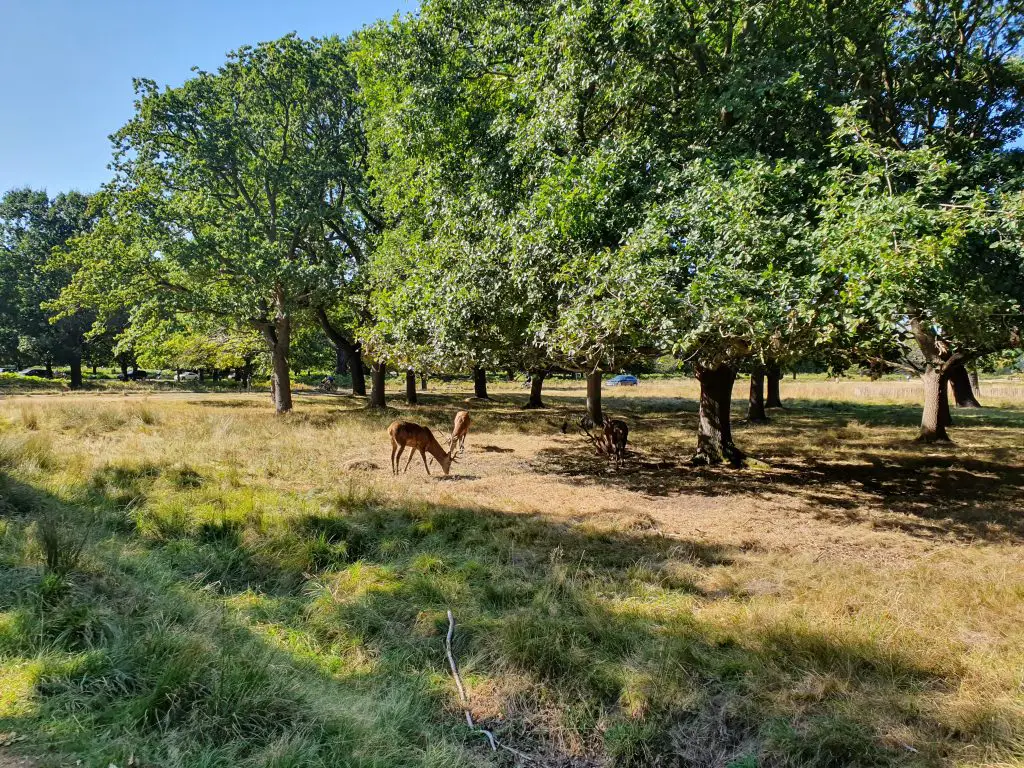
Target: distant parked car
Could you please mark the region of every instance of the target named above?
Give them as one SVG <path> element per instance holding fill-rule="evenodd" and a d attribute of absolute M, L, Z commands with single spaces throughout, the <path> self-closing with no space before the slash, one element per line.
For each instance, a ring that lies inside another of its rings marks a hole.
<path fill-rule="evenodd" d="M 45 378 L 52 378 L 45 368 L 27 368 L 18 372 L 18 375 Z"/>
<path fill-rule="evenodd" d="M 195 381 L 200 378 L 198 372 L 188 371 L 183 371 L 176 374 L 175 377 L 175 381 Z"/>
<path fill-rule="evenodd" d="M 145 380 L 149 375 L 147 371 L 139 369 L 134 369 L 133 371 L 127 374 L 118 374 L 117 378 L 122 381 L 138 381 Z"/>
<path fill-rule="evenodd" d="M 608 386 L 636 386 L 639 382 L 638 378 L 634 375 L 622 374 L 614 377 L 607 382 Z"/>
<path fill-rule="evenodd" d="M 17 372 L 15 367 L 6 367 L 0 366 L 0 374 L 16 373 Z"/>

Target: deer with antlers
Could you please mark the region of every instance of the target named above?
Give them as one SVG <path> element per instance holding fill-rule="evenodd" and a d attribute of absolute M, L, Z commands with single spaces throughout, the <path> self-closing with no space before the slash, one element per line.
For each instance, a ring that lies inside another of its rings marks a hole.
<path fill-rule="evenodd" d="M 400 458 L 406 447 L 411 447 L 411 452 L 404 471 L 408 470 L 410 464 L 417 450 L 420 452 L 427 474 L 431 474 L 427 461 L 426 454 L 430 453 L 433 459 L 437 461 L 447 477 L 451 464 L 457 460 L 442 447 L 428 428 L 411 422 L 401 421 L 395 421 L 389 426 L 388 430 L 392 445 L 391 461 L 393 474 L 397 475 Z"/>
<path fill-rule="evenodd" d="M 602 432 L 596 435 L 590 430 L 597 425 L 587 414 L 580 419 L 579 425 L 580 431 L 588 437 L 594 445 L 599 455 L 605 455 L 614 459 L 616 464 L 620 464 L 625 458 L 629 429 L 625 421 L 618 419 L 612 419 L 607 416 L 603 417 Z M 562 427 L 562 432 L 565 433 L 569 429 L 567 420 Z"/>

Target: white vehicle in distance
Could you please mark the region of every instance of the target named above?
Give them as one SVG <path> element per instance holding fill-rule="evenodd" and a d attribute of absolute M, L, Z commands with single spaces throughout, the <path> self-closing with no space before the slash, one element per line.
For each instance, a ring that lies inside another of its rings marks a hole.
<path fill-rule="evenodd" d="M 186 381 L 196 381 L 200 378 L 198 372 L 188 371 L 182 371 L 182 372 L 175 374 L 174 380 L 179 382 Z"/>

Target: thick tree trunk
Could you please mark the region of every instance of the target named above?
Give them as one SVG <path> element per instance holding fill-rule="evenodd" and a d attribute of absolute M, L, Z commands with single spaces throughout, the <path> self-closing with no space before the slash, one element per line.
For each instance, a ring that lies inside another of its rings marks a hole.
<path fill-rule="evenodd" d="M 950 423 L 947 380 L 946 375 L 933 365 L 927 365 L 921 376 L 924 392 L 924 406 L 918 441 L 923 442 L 947 442 L 951 440 L 946 431 L 946 426 Z"/>
<path fill-rule="evenodd" d="M 200 383 L 204 383 L 205 381 L 205 376 L 204 369 L 199 367 L 198 372 L 198 382 Z"/>
<path fill-rule="evenodd" d="M 53 378 L 53 368 L 52 361 L 47 360 L 45 364 L 47 378 Z"/>
<path fill-rule="evenodd" d="M 69 362 L 70 366 L 70 389 L 81 389 L 83 384 L 82 359 L 78 356 L 73 356 Z"/>
<path fill-rule="evenodd" d="M 415 371 L 411 369 L 406 370 L 406 400 L 409 405 L 413 405 L 417 404 L 417 391 L 416 384 L 417 384 Z"/>
<path fill-rule="evenodd" d="M 763 369 L 757 368 L 752 372 L 750 380 L 750 386 L 747 418 L 749 422 L 758 423 L 766 423 L 768 419 L 765 409 L 765 400 L 764 396 L 765 384 L 765 373 Z"/>
<path fill-rule="evenodd" d="M 421 391 L 427 391 L 428 387 L 428 378 L 425 373 L 421 373 L 420 380 L 420 387 Z"/>
<path fill-rule="evenodd" d="M 771 408 L 780 408 L 784 407 L 781 400 L 780 391 L 780 382 L 783 374 L 779 365 L 769 365 L 766 370 L 765 375 L 767 386 L 767 396 L 766 407 Z"/>
<path fill-rule="evenodd" d="M 474 391 L 474 396 L 479 399 L 489 399 L 487 391 L 487 383 L 486 370 L 476 365 L 473 369 Z"/>
<path fill-rule="evenodd" d="M 277 414 L 283 414 L 292 410 L 293 406 L 290 379 L 290 317 L 279 310 L 274 321 L 263 326 L 263 333 L 270 349 L 272 364 L 271 389 L 271 397 Z M 203 373 L 200 369 L 200 381 Z"/>
<path fill-rule="evenodd" d="M 127 360 L 123 357 L 118 359 L 119 366 L 121 371 L 121 374 L 124 379 L 127 379 L 128 373 L 128 367 Z"/>
<path fill-rule="evenodd" d="M 98 371 L 98 367 L 95 363 L 92 366 L 92 374 L 93 376 L 97 375 Z"/>
<path fill-rule="evenodd" d="M 385 387 L 386 379 L 386 364 L 382 362 L 376 362 L 371 365 L 371 375 L 372 381 L 370 399 L 370 407 L 382 409 L 386 407 Z"/>
<path fill-rule="evenodd" d="M 697 377 L 700 384 L 700 393 L 697 452 L 692 459 L 693 463 L 712 465 L 727 462 L 740 467 L 745 461 L 745 455 L 734 445 L 731 432 L 731 395 L 736 376 L 735 369 L 723 364 L 713 369 L 697 368 Z"/>
<path fill-rule="evenodd" d="M 511 382 L 515 381 L 515 371 L 511 368 L 506 368 L 506 381 Z"/>
<path fill-rule="evenodd" d="M 344 336 L 331 322 L 329 317 L 324 309 L 318 307 L 315 313 L 320 326 L 336 349 L 336 372 L 339 376 L 344 374 L 346 366 L 351 373 L 353 395 L 366 396 L 365 372 L 361 354 L 361 346 L 358 342 L 354 343 Z"/>
<path fill-rule="evenodd" d="M 969 372 L 969 380 L 971 384 L 972 391 L 976 397 L 981 396 L 980 385 L 980 381 L 977 369 L 972 367 Z"/>
<path fill-rule="evenodd" d="M 601 371 L 593 371 L 587 375 L 586 403 L 587 409 L 587 414 L 595 425 L 599 426 L 603 424 L 602 400 L 602 383 L 603 375 Z"/>
<path fill-rule="evenodd" d="M 952 366 L 948 371 L 948 377 L 953 390 L 954 398 L 956 405 L 963 408 L 978 408 L 982 407 L 976 397 L 968 371 L 964 365 L 959 363 Z"/>
<path fill-rule="evenodd" d="M 357 343 L 353 347 L 349 354 L 349 366 L 351 374 L 353 395 L 362 396 L 366 397 L 366 391 L 365 370 L 361 352 L 361 345 Z"/>
<path fill-rule="evenodd" d="M 540 409 L 546 407 L 542 400 L 542 393 L 543 383 L 547 373 L 545 370 L 534 370 L 529 372 L 531 377 L 530 388 L 530 396 L 526 408 L 531 409 Z"/>

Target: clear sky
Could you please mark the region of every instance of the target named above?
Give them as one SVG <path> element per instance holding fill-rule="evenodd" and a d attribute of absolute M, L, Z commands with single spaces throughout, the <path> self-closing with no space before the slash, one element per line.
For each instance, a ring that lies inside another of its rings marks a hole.
<path fill-rule="evenodd" d="M 133 105 L 132 77 L 148 77 L 163 85 L 178 85 L 187 78 L 193 65 L 210 71 L 223 62 L 226 53 L 240 46 L 277 38 L 293 30 L 303 36 L 343 35 L 372 21 L 415 9 L 414 0 L 141 0 L 0 0 L 0 194 L 18 185 L 46 189 L 51 195 L 72 189 L 91 193 L 107 180 L 110 155 L 109 135 L 131 118 Z"/>

